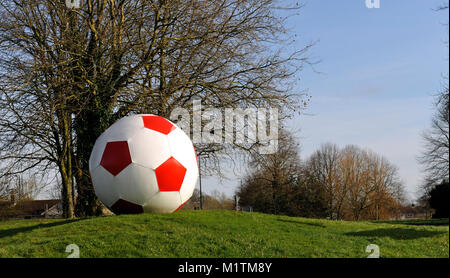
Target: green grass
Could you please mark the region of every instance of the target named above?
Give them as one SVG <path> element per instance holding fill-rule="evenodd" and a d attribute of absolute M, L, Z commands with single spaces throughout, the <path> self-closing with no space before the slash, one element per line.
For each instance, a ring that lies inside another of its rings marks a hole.
<path fill-rule="evenodd" d="M 367 257 L 366 246 L 370 244 L 378 244 L 382 257 L 449 257 L 449 233 L 448 220 L 434 221 L 376 221 L 354 222 L 322 220 L 230 211 L 180 211 L 173 214 L 154 214 L 126 215 L 69 220 L 53 219 L 5 221 L 0 223 L 0 257 L 66 257 L 65 249 L 68 244 L 78 244 L 81 257 L 252 257 L 312 257 L 316 258 L 353 257 Z"/>

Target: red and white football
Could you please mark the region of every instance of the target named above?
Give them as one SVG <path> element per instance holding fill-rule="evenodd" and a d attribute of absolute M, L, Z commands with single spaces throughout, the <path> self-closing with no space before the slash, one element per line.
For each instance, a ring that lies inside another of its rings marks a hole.
<path fill-rule="evenodd" d="M 90 157 L 89 167 L 96 195 L 110 210 L 117 214 L 151 212 L 170 213 L 178 210 L 192 195 L 198 179 L 198 161 L 194 147 L 188 136 L 176 125 L 163 117 L 146 114 L 127 116 L 117 121 L 104 132 L 96 141 Z"/>

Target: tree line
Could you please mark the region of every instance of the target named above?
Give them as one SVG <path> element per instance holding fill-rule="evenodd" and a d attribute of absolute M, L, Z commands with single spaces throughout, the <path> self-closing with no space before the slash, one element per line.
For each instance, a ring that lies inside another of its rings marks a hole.
<path fill-rule="evenodd" d="M 387 219 L 396 214 L 405 201 L 404 186 L 399 177 L 397 168 L 385 158 L 369 150 L 365 150 L 355 145 L 350 145 L 340 148 L 336 144 L 328 143 L 323 145 L 304 161 L 300 160 L 298 152 L 298 145 L 290 134 L 284 133 L 283 139 L 279 144 L 280 148 L 277 154 L 261 156 L 253 159 L 251 165 L 251 170 L 243 181 L 237 193 L 242 205 L 252 206 L 255 211 L 296 216 L 345 220 L 382 219 Z"/>
<path fill-rule="evenodd" d="M 194 189 L 192 197 L 183 205 L 182 210 L 195 210 L 202 209 L 206 210 L 213 209 L 232 210 L 236 209 L 234 201 L 227 196 L 222 192 L 215 190 L 208 194 L 202 192 L 201 196 L 199 189 Z M 200 203 L 200 197 L 203 200 Z"/>

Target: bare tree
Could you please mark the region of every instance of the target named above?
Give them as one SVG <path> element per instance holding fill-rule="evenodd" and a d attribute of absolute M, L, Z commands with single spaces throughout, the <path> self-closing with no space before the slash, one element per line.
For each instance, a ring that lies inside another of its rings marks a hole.
<path fill-rule="evenodd" d="M 431 127 L 422 133 L 423 143 L 423 149 L 420 155 L 417 159 L 422 166 L 425 176 L 422 183 L 419 187 L 419 194 L 421 194 L 418 201 L 425 207 L 429 207 L 428 201 L 430 197 L 430 192 L 436 185 L 449 180 L 449 108 L 449 99 L 448 72 L 447 75 L 443 77 L 443 85 L 441 90 L 435 97 L 435 103 L 436 111 L 431 120 Z M 448 10 L 448 0 L 437 7 L 434 11 L 444 11 Z M 446 25 L 448 33 L 448 22 L 443 24 Z M 445 43 L 448 49 L 448 40 Z"/>
<path fill-rule="evenodd" d="M 271 211 L 276 214 L 277 214 L 281 211 L 284 204 L 283 201 L 283 194 L 287 194 L 286 189 L 296 183 L 300 169 L 299 146 L 292 135 L 287 130 L 280 130 L 280 138 L 278 141 L 278 150 L 276 153 L 263 155 L 254 154 L 253 159 L 249 165 L 251 170 L 251 179 L 258 183 L 267 184 L 271 200 Z"/>
<path fill-rule="evenodd" d="M 367 154 L 356 146 L 351 145 L 345 147 L 341 152 L 339 164 L 340 170 L 342 177 L 342 182 L 341 186 L 347 191 L 345 194 L 347 200 L 346 204 L 352 214 L 354 220 L 359 220 L 361 215 L 371 204 L 370 194 L 376 189 L 370 181 L 370 162 Z"/>
<path fill-rule="evenodd" d="M 0 179 L 0 200 L 9 200 L 10 198 L 11 188 L 10 190 L 11 180 L 10 182 L 11 177 L 3 176 Z"/>
<path fill-rule="evenodd" d="M 312 154 L 306 162 L 307 167 L 310 169 L 310 175 L 313 175 L 317 182 L 325 188 L 326 192 L 326 198 L 328 205 L 328 210 L 330 219 L 336 219 L 341 215 L 342 205 L 345 198 L 345 194 L 340 194 L 343 188 L 339 188 L 340 180 L 339 168 L 338 167 L 340 149 L 336 145 L 331 143 L 327 143 L 322 145 L 319 149 Z"/>
<path fill-rule="evenodd" d="M 42 193 L 46 186 L 45 177 L 39 176 L 35 174 L 30 176 L 25 175 L 5 176 L 0 180 L 0 200 L 9 200 L 12 194 L 14 195 L 17 201 L 33 200 L 41 193 Z"/>
<path fill-rule="evenodd" d="M 400 179 L 397 167 L 389 162 L 386 158 L 380 156 L 372 152 L 368 152 L 371 165 L 370 178 L 374 188 L 373 202 L 372 211 L 372 218 L 379 220 L 384 211 L 389 211 L 398 210 L 400 206 L 405 204 L 406 200 L 404 185 Z M 376 217 L 373 217 L 374 213 Z"/>
<path fill-rule="evenodd" d="M 70 195 L 72 175 L 76 181 L 78 215 L 91 215 L 99 212 L 88 169 L 89 156 L 96 138 L 117 119 L 130 113 L 151 113 L 167 117 L 175 107 L 188 107 L 191 100 L 200 99 L 203 105 L 214 107 L 251 107 L 263 106 L 278 107 L 282 111 L 293 111 L 303 106 L 301 92 L 291 91 L 296 75 L 309 60 L 304 55 L 311 45 L 290 53 L 285 52 L 280 42 L 288 42 L 289 37 L 285 35 L 284 20 L 277 15 L 278 4 L 271 0 L 258 1 L 250 0 L 192 1 L 170 0 L 86 0 L 79 10 L 68 10 L 63 0 L 36 1 L 28 0 L 11 0 L 0 3 L 0 57 L 3 61 L 0 65 L 2 100 L 1 111 L 9 120 L 0 124 L 8 133 L 13 144 L 7 153 L 19 153 L 13 146 L 24 148 L 20 157 L 10 156 L 11 160 L 20 159 L 30 169 L 40 165 L 58 165 L 66 196 Z M 223 149 L 223 144 L 196 145 L 200 155 L 207 154 L 210 158 Z M 23 91 L 27 97 L 19 97 Z M 23 142 L 16 143 L 19 136 Z M 12 115 L 13 111 L 24 112 Z"/>
<path fill-rule="evenodd" d="M 369 150 L 363 150 L 355 146 L 348 146 L 343 149 L 342 164 L 344 177 L 343 182 L 348 184 L 348 206 L 353 216 L 354 221 L 362 218 L 369 219 L 380 219 L 381 215 L 397 209 L 404 201 L 404 187 L 400 180 L 397 168 L 386 159 Z"/>
<path fill-rule="evenodd" d="M 308 175 L 312 176 L 309 182 L 311 186 L 322 186 L 325 190 L 328 209 L 328 216 L 333 219 L 352 219 L 356 220 L 365 219 L 379 219 L 383 215 L 387 215 L 391 212 L 395 211 L 404 200 L 404 187 L 399 178 L 397 168 L 386 159 L 368 150 L 364 150 L 354 145 L 345 146 L 343 149 L 339 149 L 336 145 L 328 143 L 312 154 L 305 164 L 309 170 Z"/>
<path fill-rule="evenodd" d="M 280 133 L 279 146 L 278 152 L 266 155 L 254 156 L 249 166 L 249 173 L 242 182 L 237 194 L 240 198 L 239 202 L 243 205 L 252 206 L 255 211 L 277 214 L 281 214 L 306 217 L 324 217 L 327 209 L 325 201 L 325 197 L 323 186 L 312 177 L 310 168 L 302 166 L 299 156 L 299 146 L 292 134 L 282 128 Z"/>
<path fill-rule="evenodd" d="M 72 196 L 73 169 L 72 165 L 73 155 L 73 117 L 75 110 L 73 100 L 77 98 L 70 81 L 73 64 L 70 58 L 70 47 L 76 38 L 65 35 L 70 32 L 69 11 L 59 8 L 54 2 L 16 1 L 3 1 L 0 5 L 0 120 L 1 151 L 0 156 L 2 164 L 7 166 L 4 172 L 8 175 L 20 174 L 30 171 L 45 171 L 57 167 L 63 184 L 62 191 L 64 217 L 74 217 L 74 210 Z M 57 20 L 51 21 L 52 17 Z"/>
<path fill-rule="evenodd" d="M 448 79 L 447 77 L 443 90 L 437 95 L 435 105 L 437 110 L 432 120 L 430 129 L 425 131 L 422 135 L 424 142 L 424 149 L 421 155 L 418 159 L 419 163 L 422 164 L 424 172 L 426 173 L 425 183 L 425 187 L 429 187 L 448 179 L 449 173 L 449 126 L 449 98 Z"/>

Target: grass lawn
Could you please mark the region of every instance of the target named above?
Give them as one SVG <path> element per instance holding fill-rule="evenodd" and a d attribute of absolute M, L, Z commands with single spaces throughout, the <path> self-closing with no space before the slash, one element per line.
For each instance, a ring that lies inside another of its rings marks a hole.
<path fill-rule="evenodd" d="M 79 245 L 80 257 L 244 257 L 300 257 L 304 258 L 367 257 L 366 245 L 375 244 L 379 246 L 381 257 L 449 257 L 449 232 L 448 219 L 426 221 L 375 221 L 353 222 L 322 220 L 230 211 L 182 211 L 171 214 L 153 214 L 127 215 L 91 218 L 83 218 L 71 220 L 53 219 L 7 221 L 0 222 L 0 257 L 67 257 L 66 246 L 70 244 Z"/>

